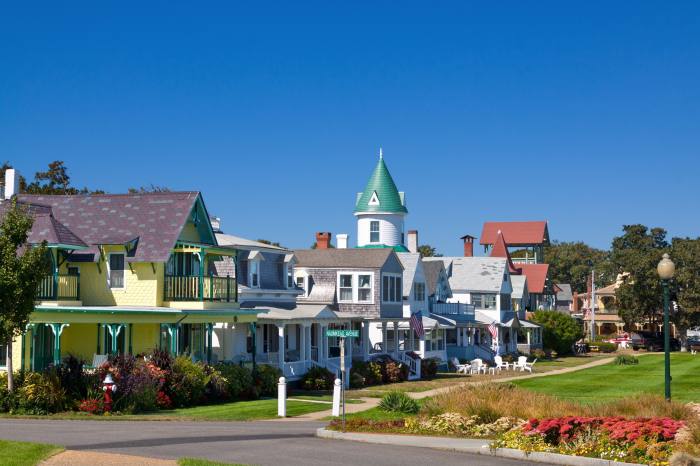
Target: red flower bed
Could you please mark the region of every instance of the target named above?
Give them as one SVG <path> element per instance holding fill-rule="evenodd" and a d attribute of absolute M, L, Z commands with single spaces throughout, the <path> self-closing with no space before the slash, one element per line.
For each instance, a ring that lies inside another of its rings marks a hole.
<path fill-rule="evenodd" d="M 605 433 L 613 440 L 633 442 L 640 438 L 657 441 L 666 441 L 674 439 L 677 432 L 684 425 L 683 421 L 678 421 L 668 418 L 644 418 L 628 420 L 622 417 L 572 417 L 541 419 L 530 419 L 528 423 L 523 426 L 523 431 L 529 435 L 539 434 L 543 436 L 550 442 L 555 444 L 561 441 L 569 441 L 584 432 L 590 432 L 594 430 L 599 430 Z"/>

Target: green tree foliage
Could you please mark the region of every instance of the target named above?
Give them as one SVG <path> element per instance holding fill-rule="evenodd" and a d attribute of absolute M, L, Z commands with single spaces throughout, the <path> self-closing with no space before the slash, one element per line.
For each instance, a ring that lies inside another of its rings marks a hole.
<path fill-rule="evenodd" d="M 628 325 L 644 322 L 658 320 L 663 298 L 661 283 L 656 270 L 657 265 L 663 253 L 669 252 L 669 245 L 666 239 L 666 231 L 661 228 L 650 228 L 638 224 L 636 225 L 624 225 L 623 230 L 623 235 L 613 239 L 611 253 L 611 260 L 614 267 L 624 274 L 624 281 L 616 291 L 616 297 L 621 316 Z"/>
<path fill-rule="evenodd" d="M 5 173 L 7 169 L 14 168 L 7 160 L 0 167 L 0 181 L 5 181 Z M 19 192 L 25 192 L 27 184 L 25 179 L 20 173 L 19 180 Z"/>
<path fill-rule="evenodd" d="M 36 172 L 34 180 L 26 186 L 26 192 L 32 194 L 45 194 L 49 195 L 66 194 L 72 195 L 77 194 L 86 194 L 91 192 L 86 188 L 78 189 L 70 185 L 70 178 L 67 172 L 67 168 L 62 160 L 49 163 L 47 171 L 41 172 Z M 103 193 L 103 191 L 91 191 L 94 193 Z"/>
<path fill-rule="evenodd" d="M 680 331 L 680 335 L 684 336 L 689 327 L 700 326 L 700 238 L 693 239 L 689 238 L 673 238 L 671 257 L 676 264 L 675 285 L 675 297 L 679 306 L 679 312 L 673 315 L 674 322 Z"/>
<path fill-rule="evenodd" d="M 550 246 L 546 247 L 544 253 L 545 259 L 549 266 L 549 277 L 555 283 L 570 283 L 573 291 L 586 292 L 588 280 L 593 268 L 606 284 L 612 282 L 616 277 L 609 259 L 608 251 L 593 248 L 582 242 L 560 242 L 554 241 Z"/>
<path fill-rule="evenodd" d="M 7 355 L 8 387 L 11 392 L 13 388 L 12 370 L 12 342 L 14 338 L 22 333 L 29 321 L 29 316 L 33 312 L 39 284 L 48 271 L 47 248 L 45 243 L 34 247 L 29 247 L 27 240 L 33 224 L 33 218 L 13 200 L 10 208 L 6 210 L 0 225 L 0 341 L 8 347 Z"/>
<path fill-rule="evenodd" d="M 277 247 L 283 247 L 279 242 L 275 242 L 265 239 L 259 239 L 255 240 L 261 243 Z"/>
<path fill-rule="evenodd" d="M 442 257 L 442 254 L 438 253 L 436 249 L 428 244 L 426 244 L 418 246 L 418 251 L 421 255 L 423 257 Z"/>
<path fill-rule="evenodd" d="M 546 349 L 553 349 L 559 354 L 564 354 L 571 353 L 573 344 L 578 340 L 583 337 L 583 328 L 579 321 L 566 314 L 556 311 L 544 311 L 540 310 L 535 312 L 531 320 L 537 323 L 543 327 L 543 344 Z"/>
<path fill-rule="evenodd" d="M 134 187 L 128 189 L 128 193 L 133 194 L 156 193 L 170 192 L 169 188 L 165 186 L 161 186 L 150 184 L 150 186 L 142 186 L 138 188 L 132 188 Z"/>

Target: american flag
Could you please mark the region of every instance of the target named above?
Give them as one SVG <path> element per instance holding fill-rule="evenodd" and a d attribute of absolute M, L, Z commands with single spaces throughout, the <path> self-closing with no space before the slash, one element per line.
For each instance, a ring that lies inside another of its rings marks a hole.
<path fill-rule="evenodd" d="M 493 339 L 496 339 L 497 337 L 497 328 L 495 324 L 496 323 L 491 323 L 488 327 L 488 329 Z"/>
<path fill-rule="evenodd" d="M 420 338 L 425 334 L 420 313 L 416 312 L 411 315 L 410 320 L 410 326 L 414 331 L 417 337 Z"/>

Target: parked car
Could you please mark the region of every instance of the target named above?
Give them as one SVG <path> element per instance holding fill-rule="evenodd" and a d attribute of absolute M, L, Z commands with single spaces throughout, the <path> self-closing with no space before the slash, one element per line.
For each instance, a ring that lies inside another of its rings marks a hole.
<path fill-rule="evenodd" d="M 644 331 L 631 334 L 631 345 L 634 350 L 643 349 L 650 351 L 664 351 L 664 337 L 662 333 L 657 333 Z M 670 338 L 670 347 L 671 351 L 679 351 L 681 346 L 679 340 L 675 338 Z"/>
<path fill-rule="evenodd" d="M 686 346 L 688 351 L 700 351 L 700 337 L 698 336 L 692 336 L 694 337 L 689 337 L 686 342 Z"/>

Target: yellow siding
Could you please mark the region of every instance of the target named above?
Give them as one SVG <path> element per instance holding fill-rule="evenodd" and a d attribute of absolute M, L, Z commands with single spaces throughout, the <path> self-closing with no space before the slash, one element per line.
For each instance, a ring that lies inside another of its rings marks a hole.
<path fill-rule="evenodd" d="M 201 242 L 201 237 L 194 224 L 190 221 L 188 221 L 182 231 L 179 238 L 181 241 L 197 243 Z"/>
<path fill-rule="evenodd" d="M 121 289 L 109 289 L 107 283 L 107 253 L 112 252 L 123 252 L 123 247 L 117 246 L 105 247 L 105 258 L 100 260 L 98 269 L 98 263 L 83 263 L 79 264 L 81 276 L 80 280 L 81 290 L 81 298 L 83 305 L 108 306 L 116 305 L 139 306 L 158 306 L 162 305 L 164 263 L 154 263 L 152 268 L 151 263 L 133 263 L 125 265 L 125 287 Z"/>
<path fill-rule="evenodd" d="M 71 354 L 85 361 L 89 364 L 92 363 L 93 357 L 97 349 L 97 324 L 71 324 L 64 328 L 61 337 L 61 351 L 62 357 Z"/>
<path fill-rule="evenodd" d="M 132 344 L 133 354 L 146 353 L 158 347 L 160 335 L 160 324 L 134 324 L 132 329 L 133 333 L 132 338 Z"/>

